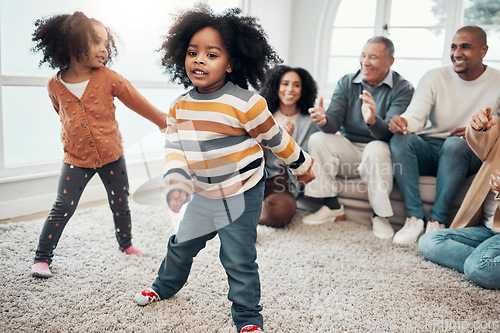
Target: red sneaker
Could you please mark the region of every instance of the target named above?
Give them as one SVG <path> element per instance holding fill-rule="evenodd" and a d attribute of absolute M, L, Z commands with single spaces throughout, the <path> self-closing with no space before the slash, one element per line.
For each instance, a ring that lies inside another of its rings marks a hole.
<path fill-rule="evenodd" d="M 160 298 L 156 292 L 151 288 L 148 288 L 137 294 L 134 297 L 134 299 L 137 303 L 138 305 L 143 306 L 147 305 L 153 302 L 161 300 L 160 299 Z"/>
<path fill-rule="evenodd" d="M 241 329 L 240 333 L 251 332 L 264 332 L 263 329 L 255 325 L 246 325 Z"/>

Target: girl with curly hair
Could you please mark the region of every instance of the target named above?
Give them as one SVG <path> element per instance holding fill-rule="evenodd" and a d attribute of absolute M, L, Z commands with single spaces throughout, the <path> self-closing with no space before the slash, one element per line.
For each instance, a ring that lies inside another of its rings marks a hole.
<path fill-rule="evenodd" d="M 283 127 L 299 146 L 307 148 L 310 135 L 318 130 L 311 119 L 308 110 L 314 105 L 317 94 L 317 84 L 310 74 L 304 69 L 280 65 L 269 71 L 264 85 L 260 92 L 263 97 L 267 100 L 269 109 L 273 115 L 277 123 Z M 290 223 L 296 211 L 296 200 L 303 191 L 303 187 L 297 181 L 296 177 L 292 174 L 288 170 L 273 153 L 265 149 L 265 161 L 267 177 L 265 184 L 264 200 L 259 224 L 274 227 L 284 227 Z"/>
<path fill-rule="evenodd" d="M 228 277 L 229 289 L 228 297 L 232 304 L 232 316 L 239 332 L 262 332 L 263 322 L 260 304 L 260 285 L 256 253 L 257 226 L 261 213 L 265 174 L 263 152 L 260 143 L 268 147 L 289 166 L 298 179 L 306 183 L 313 179 L 312 160 L 275 121 L 268 109 L 265 99 L 246 89 L 250 86 L 257 88 L 264 77 L 265 71 L 280 60 L 268 43 L 264 31 L 254 18 L 241 15 L 239 9 L 229 9 L 221 14 L 214 14 L 208 6 L 200 5 L 178 15 L 161 48 L 163 55 L 162 63 L 171 79 L 193 88 L 173 102 L 167 118 L 165 172 L 166 198 L 170 209 L 177 213 L 184 203 L 188 203 L 176 234 L 169 238 L 167 252 L 152 286 L 135 295 L 136 304 L 143 306 L 155 301 L 167 299 L 176 294 L 186 283 L 194 258 L 210 239 L 218 235 L 220 240 L 220 259 Z"/>
<path fill-rule="evenodd" d="M 50 267 L 55 249 L 65 226 L 75 211 L 83 191 L 90 179 L 97 173 L 101 179 L 107 191 L 109 204 L 113 215 L 116 236 L 120 250 L 127 254 L 142 255 L 144 251 L 132 245 L 130 208 L 128 204 L 129 188 L 121 136 L 115 116 L 114 97 L 120 99 L 126 106 L 154 123 L 161 129 L 166 127 L 166 115 L 149 103 L 124 77 L 105 66 L 117 53 L 115 38 L 108 28 L 98 21 L 88 17 L 80 11 L 37 20 L 32 38 L 35 44 L 32 52 L 41 52 L 43 57 L 39 64 L 47 63 L 51 68 L 59 69 L 58 73 L 49 80 L 47 86 L 52 105 L 59 116 L 62 127 L 61 136 L 64 152 L 63 164 L 58 186 L 57 197 L 41 231 L 33 265 L 31 271 L 32 276 L 46 278 L 53 276 Z"/>

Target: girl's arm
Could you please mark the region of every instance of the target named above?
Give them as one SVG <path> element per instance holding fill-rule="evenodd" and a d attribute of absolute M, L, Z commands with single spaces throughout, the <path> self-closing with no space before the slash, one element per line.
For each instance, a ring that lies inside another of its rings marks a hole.
<path fill-rule="evenodd" d="M 167 124 L 166 120 L 167 116 L 166 114 L 155 107 L 143 96 L 136 89 L 129 81 L 119 74 L 110 70 L 111 74 L 116 76 L 111 78 L 115 83 L 112 84 L 114 90 L 113 93 L 123 104 L 140 115 L 154 123 L 162 130 L 166 128 Z"/>

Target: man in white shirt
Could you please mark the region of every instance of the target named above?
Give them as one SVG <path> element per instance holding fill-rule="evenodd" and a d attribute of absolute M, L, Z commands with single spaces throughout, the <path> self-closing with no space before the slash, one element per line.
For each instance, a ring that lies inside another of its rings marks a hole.
<path fill-rule="evenodd" d="M 475 26 L 464 26 L 455 33 L 451 46 L 450 57 L 453 65 L 430 70 L 423 76 L 409 106 L 401 116 L 395 116 L 390 120 L 389 129 L 395 134 L 390 142 L 396 179 L 404 201 L 407 217 L 404 227 L 394 235 L 393 243 L 408 244 L 416 242 L 424 230 L 425 218 L 419 190 L 419 176 L 424 175 L 437 177 L 435 202 L 431 210 L 425 231 L 430 232 L 448 226 L 450 210 L 459 188 L 467 176 L 474 174 L 480 169 L 481 162 L 463 138 L 467 122 L 474 111 L 488 105 L 496 105 L 500 95 L 498 84 L 500 80 L 500 71 L 483 64 L 483 59 L 487 52 L 486 34 L 482 28 Z"/>

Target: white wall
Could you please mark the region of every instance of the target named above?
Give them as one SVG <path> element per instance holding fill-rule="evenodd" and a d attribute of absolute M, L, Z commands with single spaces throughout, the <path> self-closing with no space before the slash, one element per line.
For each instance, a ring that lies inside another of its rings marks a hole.
<path fill-rule="evenodd" d="M 248 8 L 243 8 L 245 14 L 257 17 L 268 36 L 270 44 L 274 47 L 278 54 L 284 61 L 284 63 L 288 63 L 289 59 L 290 28 L 292 12 L 294 1 L 284 0 L 250 0 L 246 2 Z"/>

